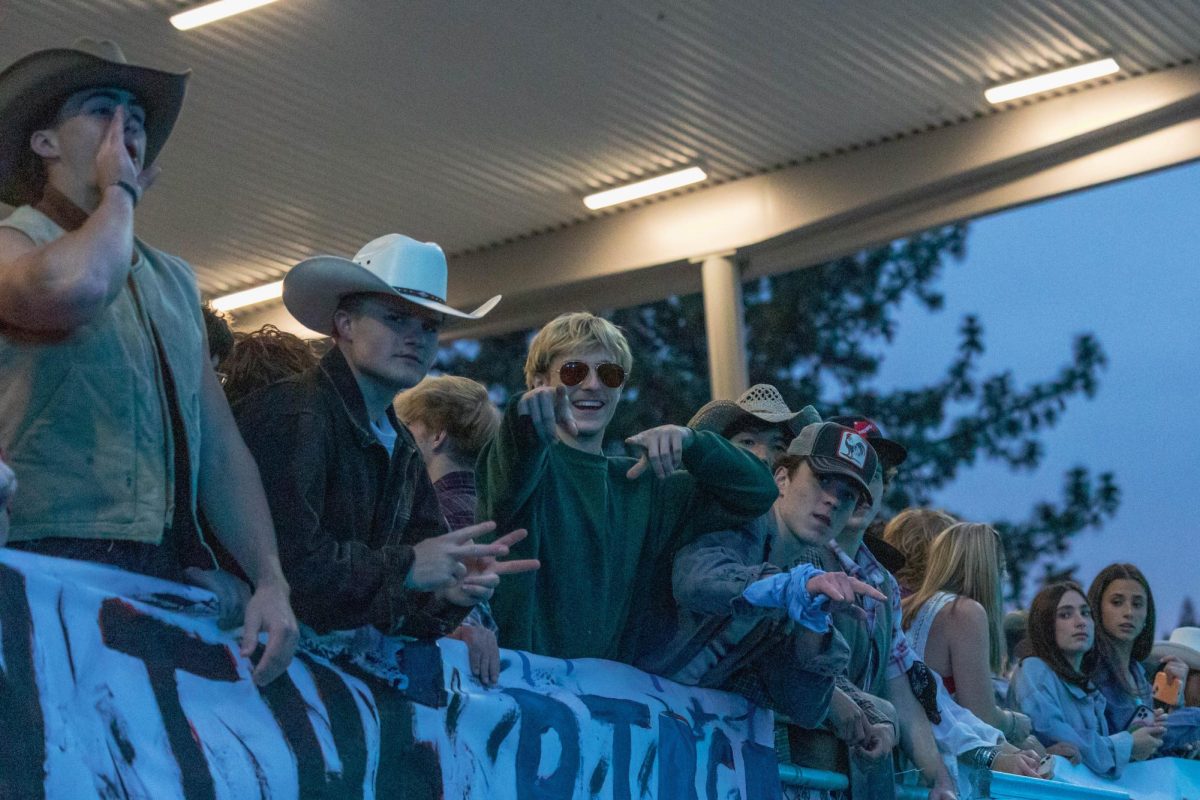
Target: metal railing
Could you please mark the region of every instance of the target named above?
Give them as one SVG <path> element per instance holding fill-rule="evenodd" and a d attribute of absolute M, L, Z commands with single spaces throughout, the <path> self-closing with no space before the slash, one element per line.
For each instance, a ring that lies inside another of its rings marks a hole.
<path fill-rule="evenodd" d="M 779 770 L 781 784 L 827 791 L 845 790 L 849 788 L 848 776 L 835 772 L 803 767 L 793 764 L 780 764 Z M 896 800 L 928 800 L 929 789 L 922 787 L 896 784 Z"/>

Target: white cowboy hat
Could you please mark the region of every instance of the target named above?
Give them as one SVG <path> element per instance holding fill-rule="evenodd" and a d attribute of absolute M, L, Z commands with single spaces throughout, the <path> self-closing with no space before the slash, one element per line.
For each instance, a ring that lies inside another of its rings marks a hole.
<path fill-rule="evenodd" d="M 38 51 L 21 58 L 0 73 L 0 200 L 13 205 L 36 202 L 41 187 L 35 156 L 28 143 L 31 133 L 49 121 L 69 96 L 81 90 L 96 87 L 112 87 L 126 90 L 133 94 L 146 113 L 144 167 L 153 163 L 168 137 L 181 109 L 190 72 L 174 73 L 128 64 L 120 48 L 111 40 L 79 39 L 73 47 Z"/>
<path fill-rule="evenodd" d="M 1179 627 L 1174 629 L 1167 641 L 1155 641 L 1154 648 L 1161 656 L 1173 655 L 1181 658 L 1191 666 L 1200 662 L 1200 628 L 1194 627 Z"/>
<path fill-rule="evenodd" d="M 478 320 L 492 310 L 502 297 L 496 295 L 472 312 L 459 311 L 446 304 L 448 263 L 442 250 L 436 243 L 423 243 L 401 234 L 388 234 L 366 244 L 351 260 L 334 256 L 317 256 L 302 261 L 289 271 L 283 280 L 283 302 L 288 311 L 306 327 L 327 335 L 332 331 L 332 319 L 341 298 L 347 295 L 361 293 L 389 294 L 453 317 Z"/>

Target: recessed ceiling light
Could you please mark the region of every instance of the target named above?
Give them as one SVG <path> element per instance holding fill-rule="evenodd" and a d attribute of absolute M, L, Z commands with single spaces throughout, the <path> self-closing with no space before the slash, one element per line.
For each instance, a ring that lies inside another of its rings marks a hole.
<path fill-rule="evenodd" d="M 179 30 L 188 30 L 274 2 L 276 0 L 217 0 L 169 17 L 171 24 Z"/>
<path fill-rule="evenodd" d="M 214 309 L 224 312 L 276 299 L 282 296 L 283 281 L 279 281 L 263 285 L 217 298 L 211 301 L 211 305 Z"/>
<path fill-rule="evenodd" d="M 996 86 L 985 91 L 985 99 L 992 104 L 999 104 L 1023 97 L 1046 92 L 1073 84 L 1095 79 L 1118 72 L 1121 68 L 1112 57 Z"/>
<path fill-rule="evenodd" d="M 704 181 L 708 177 L 700 167 L 693 166 L 688 168 L 589 195 L 583 198 L 584 205 L 592 211 Z"/>

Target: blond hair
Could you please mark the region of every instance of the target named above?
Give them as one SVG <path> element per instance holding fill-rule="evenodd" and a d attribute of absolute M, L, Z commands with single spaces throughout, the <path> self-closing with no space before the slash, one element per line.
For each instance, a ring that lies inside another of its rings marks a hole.
<path fill-rule="evenodd" d="M 570 312 L 559 316 L 541 328 L 532 340 L 524 369 L 527 388 L 535 388 L 535 379 L 546 374 L 555 359 L 567 353 L 598 347 L 607 350 L 628 375 L 632 366 L 632 356 L 627 340 L 619 328 L 606 320 L 586 312 Z"/>
<path fill-rule="evenodd" d="M 394 401 L 394 410 L 404 424 L 419 422 L 434 431 L 445 431 L 454 454 L 460 459 L 473 461 L 499 427 L 500 413 L 489 397 L 486 386 L 465 377 L 444 375 L 435 377 L 427 377 L 414 387 L 401 393 Z"/>
<path fill-rule="evenodd" d="M 942 510 L 919 508 L 909 508 L 901 512 L 888 522 L 883 531 L 882 538 L 904 556 L 904 566 L 894 574 L 898 582 L 908 590 L 914 591 L 922 585 L 925 576 L 929 547 L 934 538 L 945 529 L 955 524 L 957 520 Z"/>
<path fill-rule="evenodd" d="M 908 629 L 926 602 L 939 592 L 944 591 L 975 600 L 983 607 L 988 619 L 990 653 L 989 662 L 992 673 L 1000 673 L 1005 659 L 1005 644 L 1002 625 L 1003 616 L 1001 590 L 1001 574 L 1004 556 L 999 535 L 989 524 L 960 522 L 942 531 L 934 540 L 930 548 L 925 578 L 919 590 L 902 602 L 904 629 Z"/>

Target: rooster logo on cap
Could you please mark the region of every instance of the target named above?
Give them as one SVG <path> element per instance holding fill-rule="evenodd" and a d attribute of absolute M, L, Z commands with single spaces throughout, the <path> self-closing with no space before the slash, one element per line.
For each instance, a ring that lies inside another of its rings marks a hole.
<path fill-rule="evenodd" d="M 865 465 L 867 454 L 867 443 L 856 433 L 848 431 L 842 434 L 838 456 L 854 464 L 861 469 Z"/>

